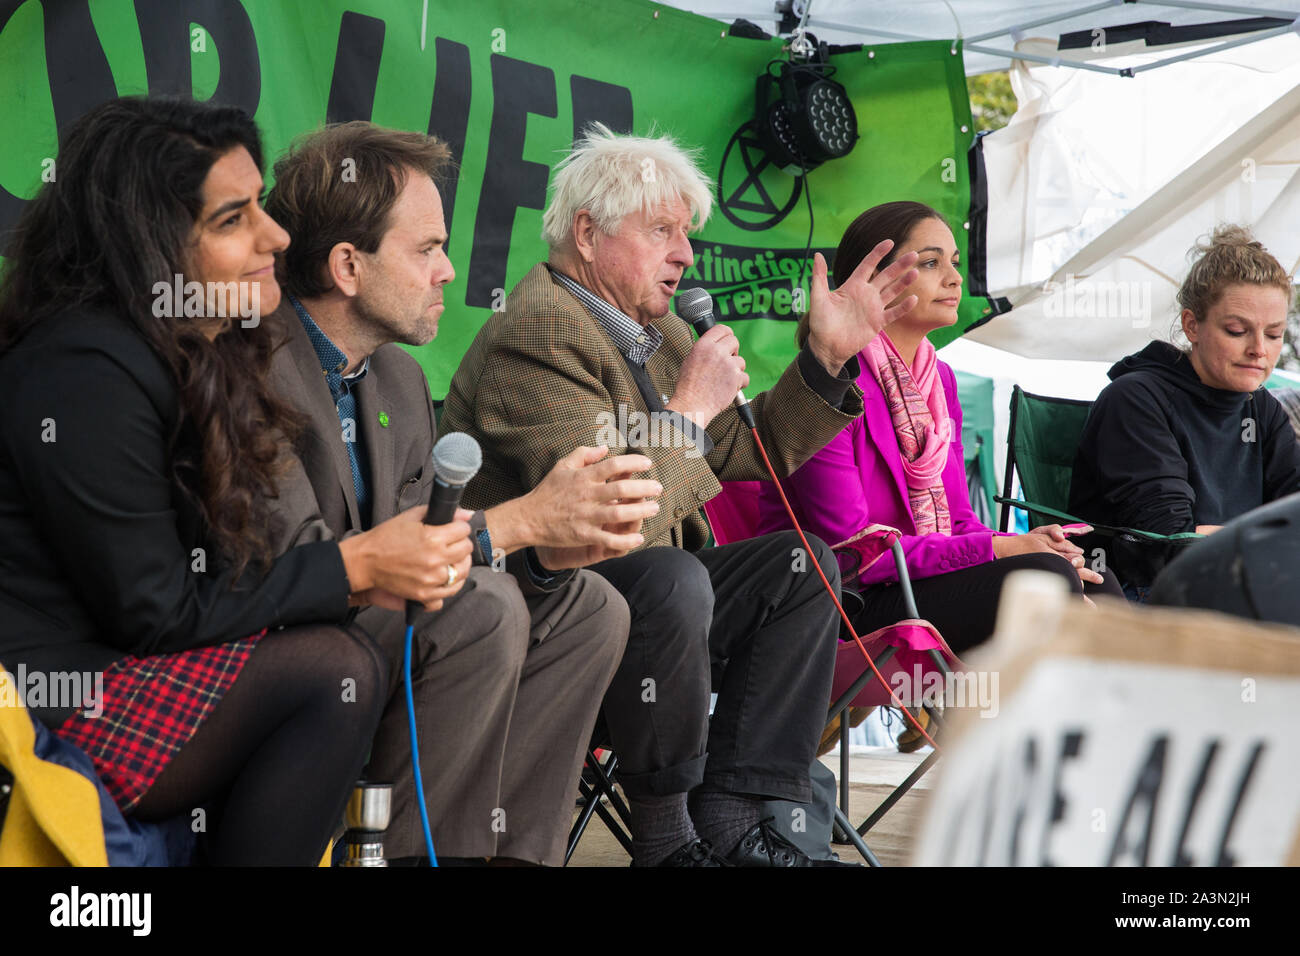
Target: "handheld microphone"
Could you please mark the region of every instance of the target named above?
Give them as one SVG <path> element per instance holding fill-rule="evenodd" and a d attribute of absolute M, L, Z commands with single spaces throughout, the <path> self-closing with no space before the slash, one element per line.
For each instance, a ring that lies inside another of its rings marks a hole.
<path fill-rule="evenodd" d="M 678 299 L 678 315 L 694 327 L 697 336 L 701 336 L 716 324 L 713 312 L 713 302 L 710 294 L 702 288 L 692 287 L 682 292 Z M 737 410 L 744 423 L 751 429 L 755 428 L 755 422 L 747 399 L 742 391 L 738 391 L 736 398 Z"/>
<path fill-rule="evenodd" d="M 482 449 L 473 437 L 464 433 L 454 432 L 442 436 L 435 445 L 432 454 L 434 480 L 428 508 L 424 520 L 425 525 L 443 525 L 453 521 L 465 487 L 482 466 Z M 406 620 L 408 625 L 413 623 L 421 608 L 417 602 L 407 601 Z"/>

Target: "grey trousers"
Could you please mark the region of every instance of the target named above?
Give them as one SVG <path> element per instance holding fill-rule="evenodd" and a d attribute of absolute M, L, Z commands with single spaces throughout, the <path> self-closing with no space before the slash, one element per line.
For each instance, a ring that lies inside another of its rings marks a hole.
<path fill-rule="evenodd" d="M 582 570 L 558 592 L 525 598 L 512 574 L 473 566 L 464 587 L 439 612 L 422 614 L 416 621 L 412 673 L 422 776 L 436 853 L 450 857 L 509 857 L 550 865 L 562 864 L 581 768 L 601 700 L 623 654 L 629 627 L 629 611 L 620 594 L 598 575 Z M 422 856 L 425 850 L 414 785 L 402 666 L 405 625 L 399 613 L 368 607 L 353 623 L 372 636 L 392 666 L 389 697 L 377 732 L 366 779 L 394 783 L 391 823 L 384 839 L 386 856 Z"/>

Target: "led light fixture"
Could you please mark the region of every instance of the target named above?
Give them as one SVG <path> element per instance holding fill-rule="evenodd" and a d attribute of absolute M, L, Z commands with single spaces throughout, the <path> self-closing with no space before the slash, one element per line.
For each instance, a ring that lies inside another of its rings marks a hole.
<path fill-rule="evenodd" d="M 843 157 L 851 151 L 858 138 L 856 113 L 843 86 L 829 78 L 834 68 L 824 63 L 797 64 L 785 61 L 774 61 L 758 79 L 756 92 L 757 106 L 755 119 L 760 141 L 772 162 L 788 174 L 801 175 L 828 160 Z"/>

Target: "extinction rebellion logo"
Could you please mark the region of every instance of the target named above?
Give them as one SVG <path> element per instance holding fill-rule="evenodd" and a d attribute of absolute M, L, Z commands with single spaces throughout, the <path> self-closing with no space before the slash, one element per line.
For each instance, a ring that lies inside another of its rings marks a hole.
<path fill-rule="evenodd" d="M 691 240 L 695 252 L 694 263 L 683 274 L 679 290 L 698 286 L 711 294 L 714 301 L 714 315 L 719 322 L 762 318 L 796 320 L 808 309 L 806 285 L 811 272 L 811 251 L 808 260 L 804 258 L 805 249 L 766 249 Z M 829 260 L 834 250 L 816 248 Z"/>
<path fill-rule="evenodd" d="M 804 187 L 803 177 L 789 175 L 778 169 L 767 155 L 751 121 L 738 128 L 724 150 L 717 177 L 717 195 L 719 209 L 728 220 L 740 228 L 750 231 L 763 231 L 775 227 L 789 215 L 798 202 Z M 784 195 L 779 206 L 776 198 Z"/>
<path fill-rule="evenodd" d="M 731 245 L 696 239 L 691 241 L 695 253 L 693 265 L 684 272 L 679 289 L 698 287 L 710 293 L 714 302 L 714 316 L 719 322 L 761 318 L 796 320 L 808 309 L 806 288 L 811 271 L 812 251 L 805 257 L 805 247 L 782 249 Z M 803 177 L 788 175 L 773 165 L 750 122 L 737 129 L 723 153 L 717 177 L 718 208 L 732 224 L 746 231 L 764 232 L 778 225 L 792 212 L 801 197 L 804 184 Z M 829 262 L 834 250 L 819 249 Z"/>

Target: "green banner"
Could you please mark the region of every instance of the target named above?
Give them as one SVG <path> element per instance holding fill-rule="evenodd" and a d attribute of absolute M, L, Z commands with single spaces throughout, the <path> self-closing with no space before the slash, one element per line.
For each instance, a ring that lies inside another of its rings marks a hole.
<path fill-rule="evenodd" d="M 665 132 L 699 151 L 705 173 L 721 180 L 722 205 L 696 239 L 696 260 L 682 286 L 701 285 L 715 296 L 716 311 L 741 337 L 755 391 L 771 384 L 792 355 L 811 203 L 815 224 L 810 244 L 829 256 L 851 219 L 872 204 L 901 198 L 929 202 L 946 216 L 966 262 L 971 121 L 960 48 L 942 43 L 887 44 L 835 54 L 831 59 L 855 106 L 861 138 L 851 153 L 798 178 L 772 168 L 739 130 L 755 113 L 755 81 L 771 60 L 784 57 L 781 41 L 736 38 L 716 21 L 639 0 L 477 0 L 473 4 L 407 0 L 0 0 L 0 234 L 11 226 L 55 163 L 58 133 L 87 109 L 116 95 L 177 91 L 243 106 L 255 115 L 265 135 L 269 164 L 293 137 L 328 121 L 359 119 L 438 134 L 453 147 L 460 173 L 443 192 L 457 277 L 446 293 L 447 306 L 436 342 L 413 351 L 426 369 L 434 396 L 441 396 L 472 337 L 506 292 L 547 252 L 539 236 L 549 173 L 579 129 L 594 120 L 637 133 Z M 963 301 L 959 330 L 987 315 L 987 301 L 969 296 Z M 955 329 L 935 335 L 939 345 L 960 333 Z"/>

